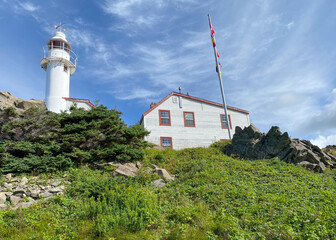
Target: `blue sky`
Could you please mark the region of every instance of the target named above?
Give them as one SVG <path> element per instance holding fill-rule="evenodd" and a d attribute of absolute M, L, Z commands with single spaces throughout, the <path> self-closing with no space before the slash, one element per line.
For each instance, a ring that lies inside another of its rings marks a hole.
<path fill-rule="evenodd" d="M 43 55 L 42 49 L 53 34 L 55 24 L 66 23 L 66 35 L 79 59 L 76 72 L 71 78 L 70 97 L 87 98 L 123 112 L 123 120 L 128 124 L 135 124 L 149 107 L 149 103 L 159 101 L 171 92 L 181 87 L 183 93 L 221 103 L 221 98 L 217 76 L 215 71 L 213 51 L 209 35 L 207 13 L 211 14 L 219 54 L 222 65 L 224 86 L 228 105 L 244 109 L 250 111 L 250 120 L 262 131 L 268 131 L 272 125 L 278 125 L 282 131 L 288 131 L 291 137 L 308 139 L 321 146 L 336 143 L 336 0 L 285 0 L 281 1 L 267 0 L 206 0 L 103 0 L 97 1 L 71 0 L 0 0 L 0 43 L 2 47 L 0 62 L 0 91 L 8 91 L 18 97 L 44 99 L 46 73 L 40 68 L 40 61 Z"/>

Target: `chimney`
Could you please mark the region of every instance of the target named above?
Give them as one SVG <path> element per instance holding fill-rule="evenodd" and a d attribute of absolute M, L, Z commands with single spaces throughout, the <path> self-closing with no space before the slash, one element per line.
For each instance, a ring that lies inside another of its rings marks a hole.
<path fill-rule="evenodd" d="M 156 106 L 158 104 L 156 103 L 151 103 L 150 106 L 150 108 L 152 108 Z"/>

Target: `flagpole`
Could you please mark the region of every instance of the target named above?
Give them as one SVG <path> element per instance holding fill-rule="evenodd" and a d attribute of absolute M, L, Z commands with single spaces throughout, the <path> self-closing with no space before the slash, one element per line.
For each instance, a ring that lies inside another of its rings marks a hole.
<path fill-rule="evenodd" d="M 215 58 L 216 66 L 216 70 L 218 74 L 219 82 L 221 91 L 222 99 L 223 103 L 224 111 L 227 121 L 227 126 L 229 138 L 230 140 L 232 139 L 231 135 L 230 126 L 230 120 L 227 113 L 227 108 L 225 98 L 224 89 L 223 87 L 221 74 L 218 62 L 217 50 L 216 45 L 213 45 Z M 209 25 L 212 26 L 210 14 L 208 14 Z M 211 28 L 210 31 L 211 35 L 213 35 L 212 32 Z M 213 38 L 215 41 L 214 35 Z M 221 120 L 222 122 L 222 119 Z"/>

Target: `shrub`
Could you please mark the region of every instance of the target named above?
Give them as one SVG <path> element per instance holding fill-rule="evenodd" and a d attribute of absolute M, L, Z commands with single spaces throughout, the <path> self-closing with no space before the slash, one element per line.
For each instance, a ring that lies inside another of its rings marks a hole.
<path fill-rule="evenodd" d="M 71 114 L 64 113 L 58 114 L 51 114 L 45 111 L 30 110 L 25 111 L 22 116 L 16 116 L 16 118 L 4 120 L 0 133 L 5 137 L 4 150 L 0 154 L 6 154 L 11 161 L 4 161 L 2 165 L 4 172 L 28 172 L 36 168 L 38 172 L 52 170 L 63 170 L 74 165 L 80 165 L 95 162 L 115 161 L 124 162 L 137 161 L 143 159 L 143 150 L 148 144 L 141 139 L 149 133 L 138 124 L 128 127 L 120 118 L 121 113 L 113 110 L 108 110 L 105 106 L 100 106 L 89 111 L 81 109 L 74 108 Z M 13 115 L 10 108 L 4 113 Z M 55 164 L 51 163 L 55 160 Z"/>

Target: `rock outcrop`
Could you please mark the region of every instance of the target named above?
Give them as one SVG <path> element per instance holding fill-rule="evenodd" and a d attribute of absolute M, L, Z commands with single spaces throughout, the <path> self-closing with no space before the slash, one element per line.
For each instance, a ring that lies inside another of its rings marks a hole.
<path fill-rule="evenodd" d="M 114 176 L 119 176 L 135 178 L 137 176 L 138 172 L 142 167 L 142 165 L 139 161 L 135 163 L 137 164 L 131 163 L 106 162 L 108 163 L 94 163 L 94 166 L 99 169 L 103 170 L 107 167 L 111 166 L 115 168 L 112 172 L 113 177 Z M 142 170 L 149 174 L 156 174 L 162 178 L 161 181 L 155 181 L 154 180 L 153 185 L 159 187 L 163 186 L 167 183 L 165 182 L 174 181 L 175 177 L 170 175 L 166 170 L 157 166 L 153 164 L 152 163 L 152 167 L 154 167 L 154 170 L 148 167 L 144 170 Z"/>
<path fill-rule="evenodd" d="M 318 147 L 305 140 L 293 139 L 289 137 L 287 132 L 283 133 L 279 130 L 279 127 L 273 126 L 267 134 L 260 132 L 252 123 L 249 127 L 245 127 L 242 131 L 241 127 L 236 127 L 234 137 L 233 135 L 232 143 L 225 147 L 224 152 L 229 155 L 236 154 L 243 158 L 252 159 L 270 159 L 276 157 L 283 161 L 300 165 L 312 170 L 321 172 L 328 168 L 332 169 L 336 167 L 336 158 L 332 155 L 323 151 Z"/>
<path fill-rule="evenodd" d="M 65 184 L 70 184 L 66 175 L 59 179 L 55 179 L 43 180 L 38 177 L 33 177 L 29 179 L 25 177 L 21 178 L 22 179 L 12 177 L 12 174 L 8 174 L 4 176 L 6 180 L 0 187 L 0 210 L 11 209 L 23 208 L 31 206 L 34 202 L 45 199 L 48 199 L 64 193 L 65 189 Z"/>
<path fill-rule="evenodd" d="M 1 111 L 7 108 L 12 107 L 19 113 L 24 111 L 30 108 L 35 107 L 45 110 L 47 109 L 44 101 L 42 100 L 32 99 L 28 100 L 24 100 L 20 98 L 13 96 L 11 93 L 7 92 L 0 92 L 0 111 Z"/>

